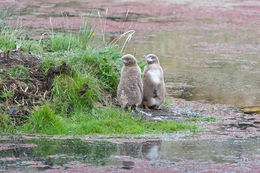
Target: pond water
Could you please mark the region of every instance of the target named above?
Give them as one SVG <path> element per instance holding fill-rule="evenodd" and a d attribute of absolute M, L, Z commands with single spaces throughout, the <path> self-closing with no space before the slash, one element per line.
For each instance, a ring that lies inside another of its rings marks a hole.
<path fill-rule="evenodd" d="M 234 167 L 248 163 L 248 165 L 252 162 L 259 165 L 259 158 L 260 154 L 259 145 L 259 139 L 255 138 L 250 138 L 246 140 L 242 139 L 212 140 L 203 140 L 167 141 L 158 139 L 144 140 L 139 141 L 131 140 L 127 142 L 100 141 L 89 141 L 83 138 L 79 139 L 57 139 L 42 137 L 20 137 L 1 137 L 0 144 L 0 171 L 12 170 L 29 172 L 47 170 L 73 170 L 74 168 L 95 169 L 99 166 L 103 166 L 103 172 L 105 166 L 112 166 L 116 169 L 132 169 L 136 170 L 142 168 L 147 170 L 149 166 L 157 168 L 168 166 L 173 170 L 183 169 L 186 165 L 192 161 L 192 164 L 198 163 L 202 167 L 208 165 L 229 164 L 229 166 Z"/>
<path fill-rule="evenodd" d="M 113 38 L 117 37 L 125 31 L 133 29 L 136 33 L 124 52 L 135 54 L 137 58 L 141 59 L 145 54 L 152 53 L 158 55 L 165 72 L 165 76 L 167 83 L 168 95 L 189 100 L 204 100 L 216 103 L 221 103 L 239 106 L 255 106 L 260 105 L 260 46 L 259 42 L 260 30 L 260 4 L 258 0 L 246 1 L 222 0 L 207 1 L 205 0 L 178 0 L 156 1 L 112 0 L 108 1 L 100 0 L 95 1 L 67 0 L 44 1 L 40 0 L 33 1 L 23 0 L 17 1 L 0 1 L 2 11 L 8 7 L 12 7 L 16 15 L 9 18 L 12 21 L 24 26 L 32 28 L 40 32 L 45 32 L 48 28 L 61 29 L 63 28 L 78 29 L 82 21 L 82 17 L 90 18 L 101 34 L 105 32 Z"/>
<path fill-rule="evenodd" d="M 231 32 L 229 31 L 217 30 L 213 31 L 190 29 L 178 30 L 166 31 L 142 37 L 133 38 L 128 47 L 129 52 L 134 51 L 138 57 L 142 57 L 147 54 L 152 53 L 156 54 L 160 59 L 161 64 L 164 70 L 169 95 L 176 97 L 183 98 L 187 100 L 206 100 L 215 103 L 220 103 L 241 106 L 251 106 L 260 104 L 260 46 L 255 32 L 235 31 Z"/>

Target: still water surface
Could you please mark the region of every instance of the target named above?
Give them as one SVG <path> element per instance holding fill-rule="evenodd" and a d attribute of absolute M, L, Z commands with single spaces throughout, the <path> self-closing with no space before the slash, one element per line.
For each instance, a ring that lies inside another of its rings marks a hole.
<path fill-rule="evenodd" d="M 123 169 L 127 166 L 136 167 L 140 161 L 143 166 L 146 162 L 152 165 L 171 165 L 172 169 L 177 165 L 181 165 L 186 162 L 193 161 L 193 164 L 197 162 L 202 165 L 205 164 L 219 164 L 223 163 L 232 164 L 242 164 L 252 162 L 258 163 L 257 159 L 260 155 L 259 144 L 260 146 L 258 138 L 240 139 L 214 140 L 204 140 L 166 141 L 158 139 L 148 140 L 141 142 L 130 142 L 115 143 L 107 141 L 86 141 L 79 139 L 63 139 L 39 138 L 33 139 L 14 137 L 16 138 L 5 137 L 1 137 L 0 144 L 0 170 L 32 171 L 51 170 L 68 170 L 75 167 L 81 167 L 102 166 L 109 165 L 118 167 Z"/>
<path fill-rule="evenodd" d="M 127 51 L 135 53 L 138 59 L 149 53 L 154 53 L 158 56 L 165 73 L 169 95 L 182 98 L 189 100 L 206 100 L 215 103 L 221 103 L 242 106 L 247 106 L 260 105 L 260 46 L 258 43 L 257 33 L 253 31 L 248 32 L 244 31 L 234 31 L 216 30 L 212 31 L 191 29 L 185 30 L 176 30 L 161 32 L 154 34 L 148 34 L 144 36 L 138 36 L 131 41 Z"/>

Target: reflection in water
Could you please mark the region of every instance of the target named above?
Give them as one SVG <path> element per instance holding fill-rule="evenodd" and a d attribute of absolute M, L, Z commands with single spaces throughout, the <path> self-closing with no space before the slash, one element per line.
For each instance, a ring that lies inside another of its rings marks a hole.
<path fill-rule="evenodd" d="M 73 165 L 82 163 L 94 166 L 97 165 L 116 165 L 126 169 L 132 169 L 135 165 L 135 159 L 160 162 L 177 162 L 185 160 L 192 160 L 201 161 L 205 163 L 237 163 L 245 160 L 250 161 L 256 161 L 258 156 L 260 155 L 260 149 L 259 151 L 260 142 L 259 138 L 237 139 L 230 139 L 222 141 L 212 140 L 204 140 L 166 141 L 156 140 L 143 142 L 141 143 L 129 142 L 118 144 L 103 141 L 87 142 L 77 139 L 48 139 L 44 138 L 36 139 L 22 139 L 17 138 L 13 140 L 0 140 L 0 170 L 22 170 L 27 171 L 59 168 L 64 170 L 73 167 Z M 121 160 L 119 158 L 127 156 L 129 160 Z"/>
<path fill-rule="evenodd" d="M 156 141 L 148 141 L 141 143 L 124 143 L 118 146 L 119 154 L 122 155 L 130 156 L 134 158 L 140 158 L 148 160 L 155 160 L 160 158 L 161 145 L 162 141 L 160 140 Z"/>
<path fill-rule="evenodd" d="M 52 140 L 43 138 L 41 139 L 34 139 L 30 140 L 26 139 L 18 139 L 11 140 L 0 140 L 0 169 L 22 170 L 26 170 L 28 166 L 32 166 L 39 167 L 40 170 L 45 169 L 62 166 L 62 167 L 66 168 L 70 167 L 70 163 L 72 163 L 76 161 L 82 163 L 88 163 L 96 165 L 104 165 L 107 163 L 109 158 L 112 153 L 116 152 L 116 144 L 108 142 L 91 142 L 87 143 L 82 141 L 78 139 L 74 139 L 60 140 L 61 139 Z M 29 145 L 22 145 L 27 144 Z"/>
<path fill-rule="evenodd" d="M 144 37 L 139 35 L 132 39 L 125 52 L 136 54 L 137 58 L 142 59 L 143 55 L 150 53 L 157 54 L 164 69 L 169 93 L 171 95 L 189 100 L 206 100 L 218 103 L 222 103 L 231 104 L 239 106 L 245 106 L 260 105 L 260 46 L 257 41 L 256 32 L 232 31 L 233 32 L 217 30 L 213 31 L 190 29 L 185 30 L 178 30 L 170 31 Z"/>

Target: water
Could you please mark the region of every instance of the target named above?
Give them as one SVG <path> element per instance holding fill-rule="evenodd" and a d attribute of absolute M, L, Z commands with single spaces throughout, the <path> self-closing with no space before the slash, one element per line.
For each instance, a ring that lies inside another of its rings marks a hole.
<path fill-rule="evenodd" d="M 220 103 L 241 106 L 251 106 L 260 104 L 260 46 L 255 32 L 235 31 L 231 32 L 229 31 L 217 30 L 213 31 L 185 29 L 183 30 L 174 30 L 155 34 L 142 37 L 138 35 L 131 41 L 127 51 L 130 52 L 133 50 L 138 58 L 150 53 L 154 53 L 160 58 L 161 64 L 165 72 L 165 77 L 167 82 L 168 94 L 175 97 L 183 98 L 187 100 L 206 100 L 215 103 Z"/>
<path fill-rule="evenodd" d="M 167 165 L 169 166 L 173 164 L 180 167 L 185 162 L 194 161 L 194 164 L 197 160 L 201 164 L 221 164 L 225 163 L 232 164 L 248 162 L 257 162 L 260 153 L 259 146 L 259 138 L 217 140 L 202 140 L 168 141 L 158 139 L 148 140 L 144 140 L 140 142 L 131 141 L 118 143 L 106 141 L 87 141 L 83 139 L 78 139 L 74 138 L 70 139 L 57 139 L 42 137 L 32 138 L 14 137 L 2 137 L 0 141 L 0 171 L 14 170 L 19 171 L 31 171 L 54 170 L 69 170 L 83 165 L 86 167 L 113 166 L 122 169 L 131 169 L 138 167 L 138 163 L 142 163 L 145 167 L 144 163 L 147 162 L 152 165 L 157 164 L 157 166 Z"/>

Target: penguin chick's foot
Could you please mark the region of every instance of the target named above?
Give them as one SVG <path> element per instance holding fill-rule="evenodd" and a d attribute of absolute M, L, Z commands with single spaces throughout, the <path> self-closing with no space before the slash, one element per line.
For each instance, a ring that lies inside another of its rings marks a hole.
<path fill-rule="evenodd" d="M 125 106 L 124 109 L 126 111 L 130 111 L 128 110 L 132 111 L 133 109 L 133 111 L 137 111 L 137 105 L 132 105 L 130 106 Z"/>
<path fill-rule="evenodd" d="M 157 110 L 161 110 L 161 104 L 160 106 L 156 106 L 155 109 Z"/>

